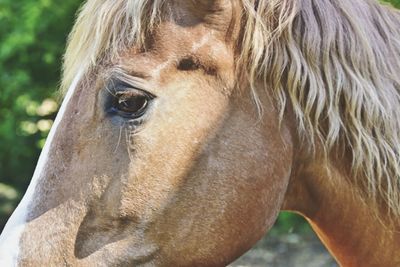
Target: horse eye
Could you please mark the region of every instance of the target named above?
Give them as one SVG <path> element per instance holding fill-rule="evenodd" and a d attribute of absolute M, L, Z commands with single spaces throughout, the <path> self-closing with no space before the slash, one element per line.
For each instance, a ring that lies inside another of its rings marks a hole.
<path fill-rule="evenodd" d="M 113 104 L 112 106 L 112 110 L 122 117 L 137 118 L 143 115 L 147 108 L 149 103 L 150 97 L 143 92 L 136 90 L 132 90 L 128 91 L 115 93 Z"/>

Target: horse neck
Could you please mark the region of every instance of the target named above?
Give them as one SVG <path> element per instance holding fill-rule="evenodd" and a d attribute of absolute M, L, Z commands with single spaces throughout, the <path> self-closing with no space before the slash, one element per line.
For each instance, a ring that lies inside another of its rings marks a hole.
<path fill-rule="evenodd" d="M 358 190 L 349 175 L 349 168 L 345 165 L 346 160 L 335 162 L 329 170 L 320 161 L 314 159 L 300 162 L 294 171 L 290 182 L 283 209 L 297 212 L 305 216 L 322 241 L 341 265 L 347 267 L 366 266 L 400 266 L 400 220 L 387 215 L 387 209 L 383 208 L 379 211 L 372 209 L 373 203 L 362 196 L 362 190 Z"/>

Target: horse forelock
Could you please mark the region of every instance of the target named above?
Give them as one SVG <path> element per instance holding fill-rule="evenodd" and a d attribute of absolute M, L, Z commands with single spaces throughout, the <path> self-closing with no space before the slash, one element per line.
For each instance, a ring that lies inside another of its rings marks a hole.
<path fill-rule="evenodd" d="M 157 23 L 162 11 L 163 0 L 156 0 L 152 1 L 144 0 L 89 0 L 82 6 L 75 24 L 69 37 L 67 48 L 64 59 L 63 78 L 61 89 L 63 93 L 70 85 L 77 72 L 82 69 L 87 72 L 93 67 L 97 65 L 106 57 L 109 59 L 117 57 L 119 53 L 129 47 L 135 46 L 141 48 L 145 45 L 145 41 L 146 34 L 150 32 Z"/>
<path fill-rule="evenodd" d="M 392 9 L 380 6 L 376 1 L 300 0 L 240 0 L 242 37 L 238 42 L 240 49 L 237 65 L 242 67 L 237 70 L 246 74 L 237 76 L 248 79 L 256 103 L 262 113 L 262 106 L 257 96 L 257 82 L 262 80 L 264 89 L 273 90 L 283 117 L 286 103 L 290 102 L 297 119 L 299 132 L 311 145 L 321 142 L 327 154 L 338 144 L 344 145 L 351 154 L 354 174 L 365 177 L 366 192 L 373 199 L 382 199 L 393 214 L 400 215 L 400 183 L 399 150 L 400 111 L 399 107 L 400 71 L 400 15 Z M 70 37 L 65 57 L 63 87 L 67 89 L 79 69 L 88 70 L 98 64 L 104 56 L 114 57 L 125 48 L 144 45 L 147 34 L 157 25 L 162 14 L 168 10 L 168 1 L 158 0 L 89 0 L 82 8 Z"/>

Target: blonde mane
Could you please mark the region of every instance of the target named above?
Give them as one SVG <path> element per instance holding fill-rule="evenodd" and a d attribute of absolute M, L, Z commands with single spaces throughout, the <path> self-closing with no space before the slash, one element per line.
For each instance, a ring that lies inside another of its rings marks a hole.
<path fill-rule="evenodd" d="M 354 1 L 344 0 L 240 0 L 243 7 L 242 31 L 243 37 L 240 41 L 241 53 L 238 58 L 238 63 L 246 73 L 257 101 L 256 81 L 263 81 L 266 90 L 273 90 L 284 116 L 285 104 L 290 103 L 296 116 L 300 135 L 306 138 L 310 144 L 321 143 L 327 154 L 337 145 L 344 145 L 351 153 L 353 172 L 362 178 L 370 198 L 386 203 L 391 213 L 400 216 L 400 93 L 400 15 L 394 9 L 382 6 L 372 0 Z M 63 88 L 67 88 L 79 69 L 89 70 L 98 64 L 105 57 L 117 57 L 119 51 L 136 44 L 143 44 L 146 36 L 161 17 L 165 0 L 90 0 L 83 6 L 71 35 L 65 58 Z"/>

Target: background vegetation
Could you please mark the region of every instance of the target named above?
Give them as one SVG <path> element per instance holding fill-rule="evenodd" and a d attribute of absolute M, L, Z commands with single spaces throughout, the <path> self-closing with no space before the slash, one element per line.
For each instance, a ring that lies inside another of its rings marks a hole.
<path fill-rule="evenodd" d="M 25 191 L 27 187 L 37 161 L 38 157 L 58 108 L 56 92 L 60 77 L 60 66 L 68 32 L 70 31 L 76 11 L 81 4 L 83 0 L 68 0 L 64 1 L 50 0 L 0 0 L 0 231 Z M 278 226 L 274 232 L 288 231 L 294 227 L 298 231 L 307 231 L 307 227 L 300 217 L 287 213 L 283 213 L 278 221 Z M 392 4 L 400 8 L 400 0 L 390 0 Z"/>

